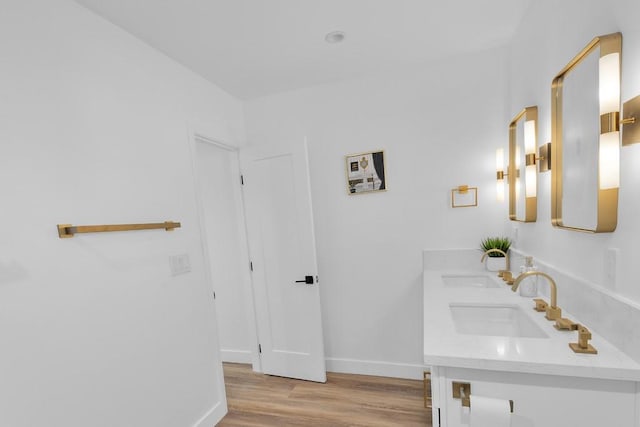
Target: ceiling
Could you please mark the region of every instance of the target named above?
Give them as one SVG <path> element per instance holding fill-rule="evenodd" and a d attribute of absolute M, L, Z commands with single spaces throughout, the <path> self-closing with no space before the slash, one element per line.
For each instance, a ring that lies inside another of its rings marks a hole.
<path fill-rule="evenodd" d="M 248 99 L 309 86 L 357 77 L 376 72 L 400 69 L 435 59 L 500 46 L 508 41 L 519 24 L 531 0 L 306 0 L 74 0 L 120 27 L 239 98 Z M 324 39 L 326 32 L 342 30 L 347 36 L 341 44 L 327 44 Z"/>

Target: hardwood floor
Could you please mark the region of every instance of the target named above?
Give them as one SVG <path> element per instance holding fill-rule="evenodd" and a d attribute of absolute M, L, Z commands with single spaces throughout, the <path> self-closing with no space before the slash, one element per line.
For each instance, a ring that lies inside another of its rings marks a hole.
<path fill-rule="evenodd" d="M 283 426 L 329 426 L 333 427 L 346 426 L 431 426 L 431 412 L 423 406 L 423 382 L 418 380 L 407 380 L 369 376 L 328 373 L 327 383 L 323 384 L 253 373 L 250 365 L 224 363 L 224 371 L 229 412 L 218 425 L 222 427 Z"/>

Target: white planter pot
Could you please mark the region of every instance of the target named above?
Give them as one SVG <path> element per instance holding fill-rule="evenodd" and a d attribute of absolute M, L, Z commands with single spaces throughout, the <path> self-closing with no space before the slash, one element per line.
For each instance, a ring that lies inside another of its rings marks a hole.
<path fill-rule="evenodd" d="M 487 257 L 485 266 L 487 270 L 492 272 L 496 272 L 500 270 L 506 270 L 506 258 L 504 257 Z"/>

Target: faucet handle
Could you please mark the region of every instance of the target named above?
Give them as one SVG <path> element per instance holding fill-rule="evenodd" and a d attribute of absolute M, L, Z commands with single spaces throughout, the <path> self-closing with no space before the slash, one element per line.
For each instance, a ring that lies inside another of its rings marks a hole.
<path fill-rule="evenodd" d="M 588 342 L 592 337 L 591 333 L 585 326 L 581 325 L 577 325 L 578 337 L 578 343 L 569 343 L 569 347 L 576 353 L 589 354 L 597 354 L 597 350 L 590 344 Z"/>
<path fill-rule="evenodd" d="M 578 329 L 579 325 L 576 323 L 567 318 L 561 318 L 556 320 L 554 327 L 558 330 L 572 331 Z"/>
<path fill-rule="evenodd" d="M 535 304 L 534 310 L 540 312 L 546 312 L 548 306 L 547 302 L 542 299 L 537 299 L 539 298 L 532 300 L 536 303 Z"/>

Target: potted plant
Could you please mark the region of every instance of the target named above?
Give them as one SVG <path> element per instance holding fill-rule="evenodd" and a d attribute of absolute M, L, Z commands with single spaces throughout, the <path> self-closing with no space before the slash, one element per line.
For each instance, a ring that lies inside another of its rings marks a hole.
<path fill-rule="evenodd" d="M 510 239 L 506 237 L 489 237 L 481 241 L 481 249 L 488 257 L 486 261 L 486 267 L 488 271 L 493 271 L 506 270 L 506 260 L 504 255 L 497 251 L 491 251 L 492 249 L 496 249 L 505 253 L 507 253 L 512 243 Z"/>

